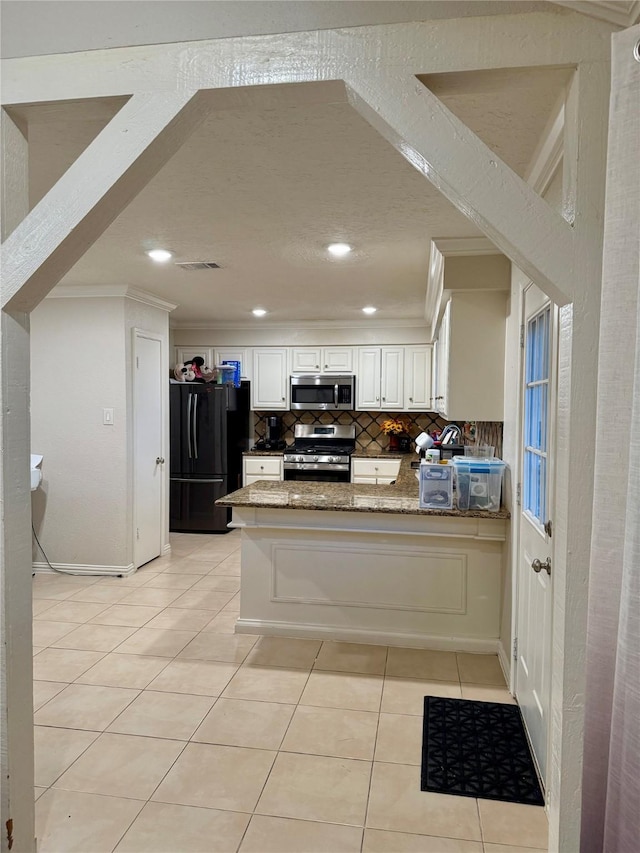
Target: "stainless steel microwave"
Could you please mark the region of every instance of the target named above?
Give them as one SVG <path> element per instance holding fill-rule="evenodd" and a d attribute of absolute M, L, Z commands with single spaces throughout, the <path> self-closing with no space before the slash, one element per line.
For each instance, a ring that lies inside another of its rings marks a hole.
<path fill-rule="evenodd" d="M 290 385 L 291 410 L 351 410 L 355 408 L 355 377 L 351 375 L 315 375 L 297 375 L 291 376 Z"/>

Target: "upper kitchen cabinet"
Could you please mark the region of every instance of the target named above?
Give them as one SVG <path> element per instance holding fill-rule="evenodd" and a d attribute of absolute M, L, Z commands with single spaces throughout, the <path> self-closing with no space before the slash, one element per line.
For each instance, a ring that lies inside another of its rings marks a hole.
<path fill-rule="evenodd" d="M 444 313 L 436 344 L 434 376 L 434 399 L 437 411 L 448 420 L 502 421 L 504 417 L 503 399 L 506 313 L 507 293 L 499 291 L 454 292 Z"/>
<path fill-rule="evenodd" d="M 229 348 L 215 349 L 215 363 L 220 364 L 226 361 L 239 361 L 241 366 L 241 378 L 245 380 L 251 380 L 251 366 L 249 363 L 249 354 L 247 349 Z"/>
<path fill-rule="evenodd" d="M 288 347 L 266 347 L 253 349 L 253 373 L 251 385 L 251 409 L 256 410 L 287 410 L 289 406 L 288 398 L 289 392 Z"/>
<path fill-rule="evenodd" d="M 432 346 L 428 345 L 405 346 L 404 365 L 404 409 L 409 410 L 426 411 L 434 409 L 432 394 Z"/>
<path fill-rule="evenodd" d="M 358 367 L 356 383 L 357 410 L 399 410 L 404 408 L 404 347 L 362 347 L 358 349 Z"/>
<path fill-rule="evenodd" d="M 215 360 L 213 348 L 209 347 L 176 347 L 176 364 L 182 364 L 191 360 L 197 357 L 201 357 L 207 367 L 212 368 Z"/>
<path fill-rule="evenodd" d="M 292 373 L 324 373 L 347 374 L 353 373 L 353 347 L 301 347 L 292 349 Z"/>

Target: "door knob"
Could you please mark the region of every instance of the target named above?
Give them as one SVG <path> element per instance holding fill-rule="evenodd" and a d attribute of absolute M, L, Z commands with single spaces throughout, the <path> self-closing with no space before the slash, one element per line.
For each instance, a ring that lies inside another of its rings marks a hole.
<path fill-rule="evenodd" d="M 542 563 L 537 557 L 532 561 L 531 565 L 533 569 L 536 573 L 540 573 L 544 569 L 550 577 L 551 571 L 551 558 L 549 557 Z"/>
<path fill-rule="evenodd" d="M 163 457 L 157 456 L 155 462 L 156 460 L 156 464 L 164 464 L 165 461 Z"/>

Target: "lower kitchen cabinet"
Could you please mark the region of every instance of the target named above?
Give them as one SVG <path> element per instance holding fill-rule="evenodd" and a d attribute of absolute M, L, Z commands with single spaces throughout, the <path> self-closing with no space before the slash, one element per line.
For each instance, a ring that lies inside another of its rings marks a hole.
<path fill-rule="evenodd" d="M 352 457 L 351 464 L 351 482 L 368 484 L 387 485 L 393 482 L 398 476 L 400 467 L 401 459 L 384 459 L 374 458 L 370 459 L 356 458 Z"/>
<path fill-rule="evenodd" d="M 247 486 L 259 480 L 280 481 L 283 479 L 283 456 L 245 456 L 243 459 L 243 485 Z"/>

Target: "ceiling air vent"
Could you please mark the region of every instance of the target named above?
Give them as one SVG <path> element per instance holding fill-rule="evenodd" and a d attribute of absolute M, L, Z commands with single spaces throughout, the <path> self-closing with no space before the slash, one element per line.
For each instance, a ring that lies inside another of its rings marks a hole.
<path fill-rule="evenodd" d="M 187 271 L 209 270 L 222 268 L 215 262 L 201 262 L 195 261 L 193 262 L 176 262 L 175 265 Z"/>

